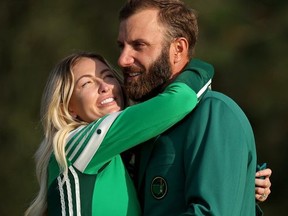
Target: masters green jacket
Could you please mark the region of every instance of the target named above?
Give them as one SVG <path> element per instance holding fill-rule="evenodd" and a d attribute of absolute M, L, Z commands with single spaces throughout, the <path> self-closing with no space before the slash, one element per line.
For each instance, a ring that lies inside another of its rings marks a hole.
<path fill-rule="evenodd" d="M 223 216 L 255 216 L 255 187 L 256 153 L 253 131 L 247 118 L 243 112 L 233 100 L 221 93 L 208 90 L 194 110 L 180 122 L 162 134 L 140 146 L 138 161 L 137 187 L 144 216 L 208 215 Z M 188 69 L 193 67 L 193 62 L 189 62 Z M 209 69 L 209 65 L 203 66 Z M 210 65 L 210 70 L 214 69 Z"/>

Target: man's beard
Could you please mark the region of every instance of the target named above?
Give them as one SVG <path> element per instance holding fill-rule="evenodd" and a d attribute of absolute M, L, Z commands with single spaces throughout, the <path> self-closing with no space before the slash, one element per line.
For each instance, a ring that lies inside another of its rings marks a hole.
<path fill-rule="evenodd" d="M 170 78 L 172 73 L 170 64 L 169 59 L 169 50 L 167 47 L 162 49 L 160 56 L 158 57 L 146 71 L 138 67 L 133 66 L 131 67 L 123 68 L 124 78 L 124 86 L 129 98 L 137 102 L 142 102 L 147 100 L 157 95 L 162 89 L 165 84 Z M 136 72 L 141 74 L 136 81 L 127 81 L 127 73 L 132 73 Z"/>

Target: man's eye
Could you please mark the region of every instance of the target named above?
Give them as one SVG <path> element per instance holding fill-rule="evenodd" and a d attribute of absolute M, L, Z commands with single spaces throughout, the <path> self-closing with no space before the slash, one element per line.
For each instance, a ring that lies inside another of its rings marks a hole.
<path fill-rule="evenodd" d="M 140 49 L 144 48 L 145 44 L 141 43 L 137 43 L 134 45 L 135 49 Z"/>

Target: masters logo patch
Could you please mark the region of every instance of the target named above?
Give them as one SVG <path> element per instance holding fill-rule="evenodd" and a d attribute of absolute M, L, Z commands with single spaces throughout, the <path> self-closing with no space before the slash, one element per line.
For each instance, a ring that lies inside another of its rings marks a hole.
<path fill-rule="evenodd" d="M 165 179 L 162 177 L 158 176 L 154 178 L 151 183 L 151 192 L 154 198 L 157 199 L 162 199 L 167 193 L 168 188 L 167 187 L 167 183 Z"/>

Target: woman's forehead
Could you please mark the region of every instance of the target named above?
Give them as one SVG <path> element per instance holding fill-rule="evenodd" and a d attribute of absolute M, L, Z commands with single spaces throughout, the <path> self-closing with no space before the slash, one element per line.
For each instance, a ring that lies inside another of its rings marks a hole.
<path fill-rule="evenodd" d="M 84 74 L 93 74 L 99 77 L 104 69 L 105 71 L 110 68 L 107 65 L 101 61 L 100 60 L 86 57 L 83 57 L 79 59 L 73 67 L 72 69 L 73 69 L 74 76 L 80 75 L 78 76 L 80 76 Z"/>

